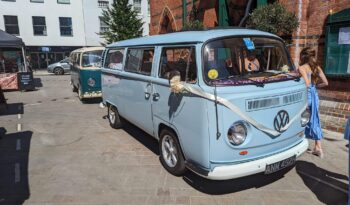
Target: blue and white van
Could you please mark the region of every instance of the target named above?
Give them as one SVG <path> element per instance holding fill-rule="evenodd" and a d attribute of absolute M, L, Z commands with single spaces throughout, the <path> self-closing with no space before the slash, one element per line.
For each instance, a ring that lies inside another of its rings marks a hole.
<path fill-rule="evenodd" d="M 306 151 L 308 143 L 304 135 L 304 127 L 309 119 L 309 113 L 306 108 L 307 98 L 305 84 L 296 71 L 283 41 L 278 37 L 272 34 L 255 30 L 243 29 L 215 29 L 203 31 L 190 31 L 138 38 L 117 42 L 107 46 L 103 54 L 102 85 L 103 102 L 108 108 L 109 124 L 114 128 L 121 128 L 126 119 L 159 140 L 160 161 L 169 172 L 175 175 L 182 175 L 187 168 L 204 177 L 215 180 L 225 180 L 264 172 L 270 174 L 286 167 L 294 165 L 296 158 Z"/>

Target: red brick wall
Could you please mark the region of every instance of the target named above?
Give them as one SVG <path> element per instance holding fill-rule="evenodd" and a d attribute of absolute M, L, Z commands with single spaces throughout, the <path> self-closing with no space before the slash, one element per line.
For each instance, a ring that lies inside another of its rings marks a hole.
<path fill-rule="evenodd" d="M 297 16 L 301 14 L 300 23 L 300 30 L 295 32 L 293 36 L 293 44 L 299 44 L 299 50 L 296 46 L 292 46 L 290 49 L 292 57 L 297 60 L 298 56 L 298 52 L 304 47 L 309 46 L 314 48 L 317 52 L 317 59 L 321 65 L 323 65 L 325 44 L 325 27 L 328 15 L 331 13 L 335 13 L 347 8 L 350 8 L 350 0 L 279 0 L 279 2 L 285 6 L 290 12 L 295 12 Z"/>

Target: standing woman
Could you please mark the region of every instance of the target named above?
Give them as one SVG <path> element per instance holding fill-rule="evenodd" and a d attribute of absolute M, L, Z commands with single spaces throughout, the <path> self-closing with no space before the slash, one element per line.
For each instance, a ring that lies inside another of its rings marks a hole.
<path fill-rule="evenodd" d="M 306 84 L 307 88 L 308 105 L 310 113 L 310 118 L 309 122 L 306 127 L 305 132 L 306 137 L 310 139 L 315 140 L 315 146 L 311 153 L 323 159 L 323 153 L 321 145 L 321 140 L 323 137 L 320 121 L 318 109 L 319 109 L 319 100 L 317 91 L 316 87 L 324 87 L 328 85 L 328 81 L 319 65 L 317 63 L 315 59 L 316 54 L 315 50 L 311 49 L 310 47 L 306 47 L 301 51 L 300 56 L 300 64 L 299 71 L 303 78 Z"/>

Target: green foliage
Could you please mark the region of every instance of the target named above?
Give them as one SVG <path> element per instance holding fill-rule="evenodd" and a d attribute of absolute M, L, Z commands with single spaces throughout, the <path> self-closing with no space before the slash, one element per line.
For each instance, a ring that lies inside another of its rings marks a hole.
<path fill-rule="evenodd" d="M 198 20 L 191 20 L 188 22 L 186 22 L 182 29 L 184 31 L 202 30 L 203 30 L 204 27 L 202 22 Z"/>
<path fill-rule="evenodd" d="M 278 35 L 283 37 L 292 35 L 293 31 L 298 28 L 299 24 L 298 19 L 294 13 L 289 12 L 280 4 L 278 2 L 271 4 L 255 9 L 252 13 L 248 20 L 247 25 L 249 27 L 268 32 Z"/>
<path fill-rule="evenodd" d="M 199 12 L 196 6 L 194 4 L 193 7 L 189 15 L 189 21 L 185 23 L 182 29 L 184 31 L 202 30 L 203 30 L 204 26 L 202 21 L 199 20 L 198 13 Z"/>
<path fill-rule="evenodd" d="M 142 36 L 143 30 L 142 26 L 143 22 L 137 16 L 137 12 L 133 10 L 129 4 L 128 5 L 128 0 L 113 0 L 112 6 L 103 11 L 102 15 L 101 20 L 107 24 L 109 28 L 106 32 L 99 33 L 102 37 L 106 39 L 107 43 L 111 43 L 114 42 L 128 39 Z"/>

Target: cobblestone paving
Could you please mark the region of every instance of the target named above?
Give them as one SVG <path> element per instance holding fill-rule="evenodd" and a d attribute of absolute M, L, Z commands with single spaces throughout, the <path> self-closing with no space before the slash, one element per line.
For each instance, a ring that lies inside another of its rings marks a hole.
<path fill-rule="evenodd" d="M 11 111 L 0 115 L 0 128 L 4 128 L 8 131 L 0 141 L 0 204 L 63 205 L 81 205 L 134 204 L 161 205 L 168 204 L 215 205 L 252 204 L 256 205 L 333 204 L 346 205 L 348 179 L 347 175 L 348 155 L 347 142 L 339 135 L 326 132 L 324 142 L 325 158 L 321 159 L 305 153 L 298 161 L 295 167 L 270 175 L 259 174 L 239 179 L 223 181 L 212 181 L 202 178 L 188 171 L 183 177 L 171 176 L 159 163 L 157 141 L 129 123 L 123 130 L 115 130 L 110 127 L 106 118 L 106 110 L 99 108 L 100 100 L 90 101 L 84 104 L 79 101 L 76 93 L 72 93 L 69 86 L 70 76 L 36 75 L 36 77 L 37 90 L 30 92 L 5 92 Z"/>

